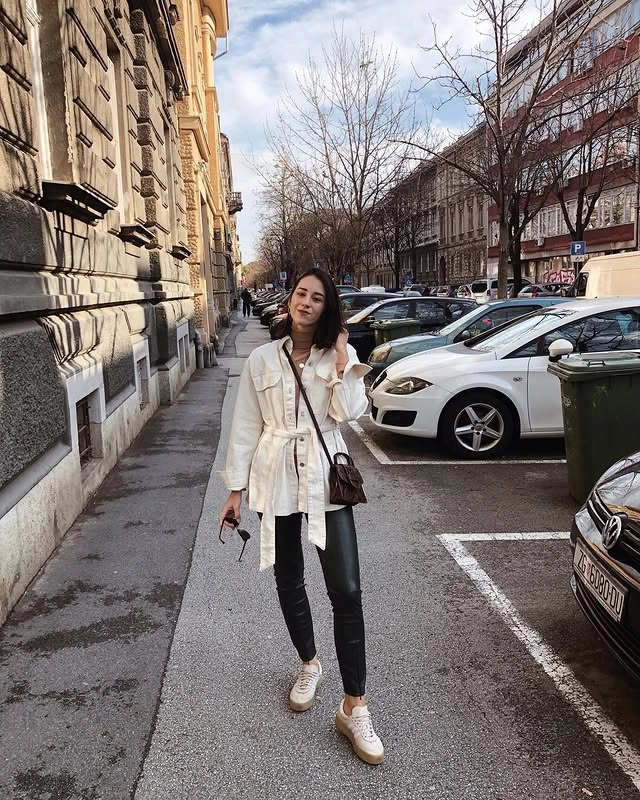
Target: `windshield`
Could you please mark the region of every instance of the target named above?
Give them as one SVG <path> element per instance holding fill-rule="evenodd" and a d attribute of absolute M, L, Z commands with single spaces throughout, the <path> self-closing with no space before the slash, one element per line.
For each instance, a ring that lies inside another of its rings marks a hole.
<path fill-rule="evenodd" d="M 383 303 L 388 301 L 375 301 L 370 305 L 366 307 L 366 308 L 350 317 L 347 321 L 351 323 L 357 323 L 361 322 Z"/>
<path fill-rule="evenodd" d="M 538 311 L 524 317 L 518 318 L 514 323 L 503 326 L 498 330 L 487 332 L 466 345 L 472 349 L 482 351 L 491 351 L 510 344 L 529 334 L 535 335 L 537 331 L 551 321 L 561 322 L 571 317 L 577 311 L 557 310 L 554 306 L 553 310 Z"/>
<path fill-rule="evenodd" d="M 486 313 L 486 306 L 482 306 L 479 308 L 476 306 L 466 306 L 465 304 L 463 316 L 458 317 L 452 322 L 438 331 L 437 333 L 444 336 L 455 333 L 460 329 L 461 325 L 465 325 L 472 321 L 477 316 L 481 316 Z M 431 333 L 436 333 L 432 331 Z"/>

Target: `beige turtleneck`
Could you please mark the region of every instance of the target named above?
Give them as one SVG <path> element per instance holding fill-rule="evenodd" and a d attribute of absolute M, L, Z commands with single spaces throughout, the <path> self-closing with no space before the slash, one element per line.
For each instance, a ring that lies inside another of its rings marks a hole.
<path fill-rule="evenodd" d="M 291 335 L 293 345 L 291 356 L 297 373 L 301 378 L 303 369 L 310 355 L 311 349 L 313 345 L 313 338 L 315 333 L 315 329 L 299 330 L 292 328 Z M 296 380 L 295 395 L 295 402 L 296 414 L 298 410 L 300 399 L 300 389 Z"/>
<path fill-rule="evenodd" d="M 304 365 L 309 358 L 311 349 L 313 345 L 313 338 L 315 333 L 315 329 L 305 330 L 300 330 L 292 329 L 291 335 L 293 347 L 291 355 L 295 365 L 297 372 L 301 375 Z"/>

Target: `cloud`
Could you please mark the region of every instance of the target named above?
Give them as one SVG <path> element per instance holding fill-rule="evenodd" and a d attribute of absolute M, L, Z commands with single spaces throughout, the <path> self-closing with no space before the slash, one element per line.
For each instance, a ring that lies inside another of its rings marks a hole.
<path fill-rule="evenodd" d="M 405 86 L 416 79 L 416 71 L 422 75 L 433 74 L 435 60 L 418 45 L 429 41 L 432 33 L 426 9 L 405 0 L 272 0 L 267 3 L 257 3 L 253 0 L 230 0 L 229 53 L 216 62 L 216 82 L 220 103 L 221 127 L 231 140 L 235 189 L 243 192 L 244 209 L 238 216 L 238 227 L 244 261 L 254 259 L 260 224 L 260 211 L 258 198 L 259 178 L 250 165 L 252 158 L 263 158 L 267 152 L 265 127 L 273 117 L 279 100 L 288 88 L 294 91 L 296 75 L 303 71 L 311 54 L 318 62 L 322 62 L 322 46 L 330 40 L 334 28 L 343 28 L 348 35 L 357 36 L 360 30 L 369 35 L 375 32 L 378 43 L 386 50 L 396 48 L 399 62 L 399 77 Z M 438 25 L 439 35 L 461 41 L 476 35 L 473 22 L 462 13 L 466 5 L 460 0 L 433 0 L 427 10 Z M 438 111 L 438 127 L 463 128 L 460 106 L 448 114 L 446 108 Z M 435 89 L 431 87 L 422 99 L 423 114 L 427 116 Z"/>

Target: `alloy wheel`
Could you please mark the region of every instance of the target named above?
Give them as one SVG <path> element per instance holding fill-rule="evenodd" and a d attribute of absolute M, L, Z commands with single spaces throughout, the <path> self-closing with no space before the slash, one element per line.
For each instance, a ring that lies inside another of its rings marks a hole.
<path fill-rule="evenodd" d="M 491 451 L 499 445 L 503 438 L 505 430 L 505 422 L 499 411 L 493 406 L 485 403 L 473 402 L 463 407 L 456 416 L 453 425 L 453 434 L 458 444 L 466 450 L 478 453 Z"/>

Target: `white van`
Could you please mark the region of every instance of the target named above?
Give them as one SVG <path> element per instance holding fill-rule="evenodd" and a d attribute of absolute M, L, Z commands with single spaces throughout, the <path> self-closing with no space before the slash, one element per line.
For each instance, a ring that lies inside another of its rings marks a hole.
<path fill-rule="evenodd" d="M 493 278 L 489 280 L 484 279 L 476 280 L 470 284 L 471 296 L 479 303 L 485 303 L 497 298 L 498 294 L 498 278 Z M 507 282 L 507 296 L 512 297 L 513 281 L 513 277 L 508 277 Z M 521 282 L 523 287 L 531 282 L 526 278 L 522 277 Z"/>
<path fill-rule="evenodd" d="M 576 296 L 589 298 L 627 296 L 640 296 L 640 250 L 603 256 L 596 256 L 589 258 L 582 268 L 576 280 L 575 291 Z"/>

